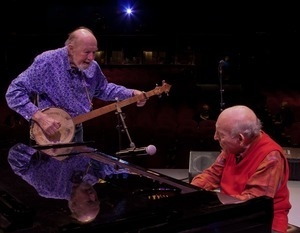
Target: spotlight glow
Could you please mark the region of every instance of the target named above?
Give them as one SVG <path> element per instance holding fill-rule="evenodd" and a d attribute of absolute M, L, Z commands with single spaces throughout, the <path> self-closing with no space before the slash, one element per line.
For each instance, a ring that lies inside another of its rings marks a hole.
<path fill-rule="evenodd" d="M 131 15 L 133 12 L 131 8 L 127 8 L 126 10 L 126 14 L 129 15 Z"/>

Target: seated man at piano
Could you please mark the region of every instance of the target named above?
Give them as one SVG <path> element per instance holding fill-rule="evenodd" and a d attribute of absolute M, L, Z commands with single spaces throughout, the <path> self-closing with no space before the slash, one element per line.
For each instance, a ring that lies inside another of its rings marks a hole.
<path fill-rule="evenodd" d="M 59 142 L 60 138 L 57 134 L 63 134 L 59 131 L 65 127 L 61 119 L 68 119 L 91 111 L 93 98 L 98 98 L 105 101 L 123 100 L 132 97 L 136 97 L 136 101 L 137 106 L 143 106 L 146 102 L 146 96 L 141 90 L 130 89 L 123 86 L 108 82 L 99 65 L 95 60 L 95 54 L 98 50 L 97 39 L 90 29 L 83 27 L 79 27 L 70 33 L 63 47 L 52 50 L 46 51 L 36 56 L 32 64 L 9 84 L 6 94 L 6 99 L 8 106 L 19 114 L 23 116 L 26 120 L 38 125 L 45 137 L 51 142 Z M 83 134 L 82 121 L 63 131 L 72 136 L 70 141 L 77 142 L 83 142 Z M 54 108 L 61 109 L 65 112 L 65 116 L 60 112 L 51 112 L 51 114 L 47 114 L 47 108 Z M 31 134 L 32 139 L 36 141 L 37 134 Z M 62 118 L 55 117 L 63 115 Z M 62 141 L 65 143 L 69 141 Z"/>
<path fill-rule="evenodd" d="M 281 146 L 276 143 L 269 135 L 262 130 L 261 122 L 253 111 L 249 107 L 239 105 L 230 107 L 222 111 L 217 119 L 214 139 L 219 141 L 222 151 L 213 164 L 192 179 L 191 184 L 198 186 L 206 190 L 214 190 L 218 189 L 225 194 L 230 195 L 241 200 L 247 200 L 261 196 L 267 196 L 273 198 L 274 202 L 274 211 L 272 227 L 272 233 L 286 233 L 288 226 L 288 214 L 291 207 L 289 199 L 289 191 L 287 185 L 289 174 L 289 167 L 287 159 Z"/>

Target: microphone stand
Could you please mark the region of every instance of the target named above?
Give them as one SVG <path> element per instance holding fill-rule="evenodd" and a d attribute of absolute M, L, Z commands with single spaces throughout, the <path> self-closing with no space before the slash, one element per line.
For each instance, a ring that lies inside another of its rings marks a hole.
<path fill-rule="evenodd" d="M 130 148 L 135 148 L 135 144 L 132 140 L 130 135 L 124 118 L 123 113 L 119 105 L 118 104 L 118 98 L 116 98 L 117 102 L 116 103 L 116 107 L 117 111 L 116 113 L 118 117 L 118 127 L 117 125 L 119 136 L 119 150 L 123 149 L 122 148 L 122 139 L 121 134 L 122 130 L 124 133 L 124 130 L 126 134 L 130 143 Z"/>
<path fill-rule="evenodd" d="M 219 82 L 220 88 L 220 110 L 222 113 L 223 109 L 223 108 L 225 105 L 223 98 L 223 91 L 224 93 L 223 84 L 223 71 L 224 61 L 222 60 L 219 62 L 218 69 Z"/>

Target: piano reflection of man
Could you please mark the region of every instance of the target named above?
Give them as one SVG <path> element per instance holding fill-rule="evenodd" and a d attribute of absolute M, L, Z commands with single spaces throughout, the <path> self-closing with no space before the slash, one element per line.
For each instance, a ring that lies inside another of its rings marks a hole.
<path fill-rule="evenodd" d="M 128 173 L 126 169 L 116 169 L 111 165 L 100 162 L 79 154 L 68 156 L 61 160 L 56 157 L 50 156 L 24 144 L 19 143 L 15 145 L 9 150 L 8 161 L 13 171 L 29 184 L 35 188 L 39 195 L 46 198 L 63 199 L 68 200 L 68 205 L 72 214 L 72 217 L 83 223 L 91 222 L 98 214 L 100 210 L 100 204 L 97 193 L 93 187 L 93 185 L 104 180 L 107 177 L 114 174 L 121 174 L 125 175 Z"/>

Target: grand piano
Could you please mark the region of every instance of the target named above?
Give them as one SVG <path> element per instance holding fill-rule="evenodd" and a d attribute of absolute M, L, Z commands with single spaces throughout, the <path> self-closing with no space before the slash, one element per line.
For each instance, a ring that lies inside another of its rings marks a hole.
<path fill-rule="evenodd" d="M 225 233 L 254 233 L 270 233 L 273 214 L 273 206 L 272 199 L 265 197 L 255 198 L 246 202 L 242 202 L 218 192 L 202 190 L 187 183 L 162 174 L 150 169 L 144 168 L 119 157 L 105 154 L 89 144 L 72 144 L 53 146 L 31 146 L 21 143 L 17 143 L 1 158 L 0 171 L 0 232 L 29 233 L 41 232 L 50 233 L 56 232 L 69 233 L 85 232 L 134 233 L 176 233 L 212 232 Z"/>

